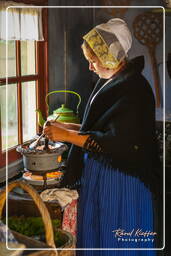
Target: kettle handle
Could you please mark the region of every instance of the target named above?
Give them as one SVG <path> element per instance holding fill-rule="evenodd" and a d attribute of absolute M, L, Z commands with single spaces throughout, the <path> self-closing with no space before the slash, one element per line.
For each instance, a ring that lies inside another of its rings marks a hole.
<path fill-rule="evenodd" d="M 78 109 L 80 105 L 81 101 L 81 96 L 77 93 L 75 91 L 67 90 L 54 90 L 56 91 L 52 91 L 47 94 L 45 100 L 46 104 L 48 108 L 48 114 L 49 112 L 49 106 L 47 102 L 48 96 L 52 94 L 60 92 L 59 93 L 61 92 L 75 94 L 79 99 L 77 106 L 76 110 L 77 108 L 77 115 L 78 113 Z"/>

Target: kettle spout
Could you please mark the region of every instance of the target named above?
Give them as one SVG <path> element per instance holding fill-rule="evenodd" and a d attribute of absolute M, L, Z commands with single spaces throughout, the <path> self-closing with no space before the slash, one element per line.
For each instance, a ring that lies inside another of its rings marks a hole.
<path fill-rule="evenodd" d="M 45 122 L 45 121 L 42 114 L 40 109 L 36 109 L 36 111 L 38 114 L 38 123 L 40 127 L 44 127 L 43 126 Z"/>

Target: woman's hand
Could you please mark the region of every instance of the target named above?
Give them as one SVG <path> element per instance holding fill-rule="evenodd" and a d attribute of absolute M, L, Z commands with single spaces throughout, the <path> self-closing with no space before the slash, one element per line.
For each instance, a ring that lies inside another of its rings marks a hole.
<path fill-rule="evenodd" d="M 48 138 L 49 139 L 53 141 L 67 141 L 68 133 L 67 129 L 65 129 L 63 123 L 54 121 L 56 122 L 51 121 L 49 126 L 49 123 L 47 127 L 46 124 L 43 130 L 44 133 Z"/>
<path fill-rule="evenodd" d="M 73 130 L 65 129 L 62 123 L 58 122 L 49 122 L 47 125 L 46 127 L 46 123 L 43 130 L 43 131 L 47 138 L 53 141 L 68 142 L 76 145 L 80 147 L 84 147 L 83 146 L 85 142 L 89 136 L 90 135 L 79 135 L 77 130 Z"/>

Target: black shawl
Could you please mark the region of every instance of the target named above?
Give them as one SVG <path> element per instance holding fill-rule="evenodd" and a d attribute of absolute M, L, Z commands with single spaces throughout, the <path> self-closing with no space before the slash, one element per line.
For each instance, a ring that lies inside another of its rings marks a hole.
<path fill-rule="evenodd" d="M 85 111 L 80 131 L 80 134 L 90 134 L 91 138 L 98 143 L 103 150 L 103 152 L 89 152 L 89 156 L 101 161 L 102 164 L 110 165 L 115 168 L 117 168 L 121 171 L 133 176 L 138 177 L 154 192 L 161 191 L 162 173 L 157 151 L 157 146 L 155 132 L 155 99 L 151 88 L 148 82 L 141 73 L 144 67 L 144 57 L 140 56 L 128 62 L 127 67 L 119 73 L 106 85 L 99 91 L 98 91 L 106 81 L 103 79 L 99 79 L 88 101 Z M 69 154 L 67 162 L 67 169 L 62 182 L 62 186 L 69 186 L 71 187 L 79 182 L 82 173 L 83 165 L 83 157 L 85 150 L 76 146 L 72 145 Z M 92 98 L 97 91 L 98 93 L 91 104 L 90 103 Z"/>

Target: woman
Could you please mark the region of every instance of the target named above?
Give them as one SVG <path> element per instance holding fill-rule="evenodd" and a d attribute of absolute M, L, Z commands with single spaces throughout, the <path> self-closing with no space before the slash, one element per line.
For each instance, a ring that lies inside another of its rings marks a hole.
<path fill-rule="evenodd" d="M 125 22 L 120 19 L 112 19 L 108 22 L 97 26 L 84 36 L 83 51 L 85 57 L 89 63 L 89 69 L 94 72 L 100 77 L 88 101 L 81 126 L 72 124 L 64 124 L 57 122 L 44 129 L 45 134 L 52 140 L 69 142 L 73 144 L 68 159 L 67 171 L 62 184 L 70 187 L 80 184 L 80 192 L 78 212 L 77 248 L 152 248 L 159 247 L 159 218 L 156 222 L 156 218 L 160 217 L 157 205 L 160 198 L 162 176 L 158 170 L 158 161 L 155 136 L 155 102 L 151 87 L 141 73 L 144 66 L 144 57 L 139 57 L 127 62 L 127 55 L 132 43 L 131 34 Z M 139 255 L 156 255 L 156 251 L 103 251 L 88 250 L 84 251 L 77 251 L 77 255 L 104 255 Z"/>

